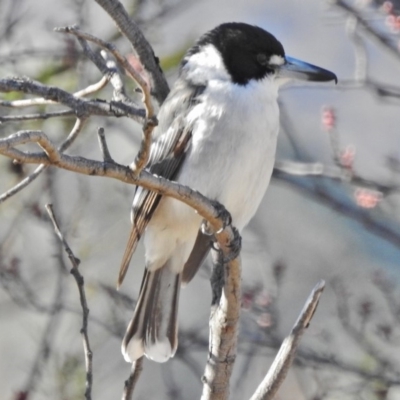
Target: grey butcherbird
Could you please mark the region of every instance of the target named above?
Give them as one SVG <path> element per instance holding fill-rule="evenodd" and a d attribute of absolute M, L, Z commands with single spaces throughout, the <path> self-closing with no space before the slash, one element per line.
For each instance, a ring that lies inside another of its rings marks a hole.
<path fill-rule="evenodd" d="M 337 80 L 336 76 L 331 72 L 286 56 L 282 45 L 275 37 L 261 28 L 243 23 L 225 23 L 203 35 L 187 53 L 181 64 L 179 77 L 161 108 L 158 116 L 159 124 L 155 130 L 150 157 L 146 169 L 155 174 L 179 182 L 224 205 L 232 217 L 233 224 L 240 232 L 254 215 L 268 187 L 274 163 L 279 125 L 278 88 L 292 78 L 319 82 Z M 133 362 L 144 354 L 149 358 L 158 362 L 164 362 L 174 355 L 177 348 L 177 315 L 180 286 L 194 276 L 210 249 L 209 238 L 200 231 L 201 218 L 193 209 L 178 201 L 137 187 L 133 201 L 132 228 L 120 271 L 119 284 L 121 284 L 138 241 L 144 232 L 145 260 L 146 267 L 136 308 L 122 344 L 122 352 L 127 362 Z"/>

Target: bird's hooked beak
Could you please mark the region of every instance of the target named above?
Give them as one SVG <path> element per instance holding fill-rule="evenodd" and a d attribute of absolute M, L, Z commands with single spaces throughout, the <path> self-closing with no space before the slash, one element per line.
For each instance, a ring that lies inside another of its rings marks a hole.
<path fill-rule="evenodd" d="M 288 79 L 294 79 L 311 81 L 320 82 L 330 81 L 334 80 L 337 84 L 337 78 L 335 74 L 329 71 L 319 67 L 302 61 L 288 56 L 285 56 L 285 63 L 280 67 L 279 72 L 279 78 Z"/>

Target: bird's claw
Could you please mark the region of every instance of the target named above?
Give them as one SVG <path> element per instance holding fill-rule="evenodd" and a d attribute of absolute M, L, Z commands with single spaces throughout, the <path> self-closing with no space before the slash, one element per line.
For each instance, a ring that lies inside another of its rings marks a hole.
<path fill-rule="evenodd" d="M 230 250 L 227 256 L 224 255 L 218 245 L 218 242 L 215 240 L 211 242 L 211 246 L 213 250 L 217 251 L 220 255 L 222 263 L 225 264 L 230 262 L 235 259 L 240 255 L 241 247 L 241 237 L 237 229 L 233 227 L 233 231 L 234 237 L 233 239 L 228 246 Z"/>
<path fill-rule="evenodd" d="M 201 226 L 201 230 L 203 234 L 209 236 L 213 236 L 222 233 L 222 232 L 226 227 L 231 225 L 232 223 L 232 218 L 230 214 L 225 208 L 222 204 L 216 201 L 213 201 L 213 206 L 216 211 L 216 217 L 222 221 L 222 226 L 218 231 L 214 232 L 207 220 L 203 220 Z"/>
<path fill-rule="evenodd" d="M 242 240 L 241 236 L 236 228 L 232 228 L 234 236 L 234 238 L 233 239 L 228 246 L 230 250 L 228 255 L 223 257 L 223 261 L 224 263 L 228 263 L 233 260 L 239 257 L 241 250 L 242 244 Z"/>
<path fill-rule="evenodd" d="M 218 218 L 223 221 L 222 222 L 222 227 L 214 234 L 220 234 L 226 227 L 231 225 L 232 223 L 232 219 L 231 215 L 222 204 L 217 201 L 213 201 L 213 205 L 215 209 L 217 214 L 217 218 Z"/>

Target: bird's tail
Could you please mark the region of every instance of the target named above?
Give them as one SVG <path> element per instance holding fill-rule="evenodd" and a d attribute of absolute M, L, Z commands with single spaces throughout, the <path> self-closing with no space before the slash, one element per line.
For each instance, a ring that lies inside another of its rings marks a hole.
<path fill-rule="evenodd" d="M 146 269 L 143 279 L 138 300 L 133 317 L 127 329 L 122 345 L 122 352 L 124 357 L 127 362 L 133 362 L 145 354 L 149 358 L 157 362 L 164 362 L 173 357 L 176 351 L 178 342 L 177 337 L 177 315 L 179 295 L 181 280 L 181 273 L 174 272 L 169 267 L 169 261 L 163 267 L 153 271 Z"/>

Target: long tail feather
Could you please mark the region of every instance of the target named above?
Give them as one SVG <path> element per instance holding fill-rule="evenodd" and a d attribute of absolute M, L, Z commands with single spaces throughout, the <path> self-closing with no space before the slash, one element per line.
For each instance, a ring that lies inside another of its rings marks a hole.
<path fill-rule="evenodd" d="M 173 357 L 176 351 L 178 342 L 177 337 L 177 315 L 180 285 L 181 283 L 181 274 L 171 271 L 167 262 L 163 267 L 155 271 L 146 270 L 143 279 L 139 297 L 135 310 L 134 315 L 127 329 L 122 345 L 122 352 L 126 361 L 133 362 L 144 354 L 151 359 L 158 362 L 164 362 Z"/>

